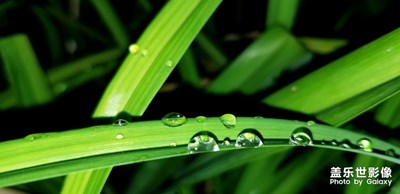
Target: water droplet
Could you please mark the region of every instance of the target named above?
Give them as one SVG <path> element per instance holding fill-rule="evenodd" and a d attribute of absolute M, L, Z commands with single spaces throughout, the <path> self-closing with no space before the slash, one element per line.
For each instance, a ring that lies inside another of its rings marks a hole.
<path fill-rule="evenodd" d="M 331 145 L 336 146 L 338 145 L 338 142 L 335 140 L 334 140 L 330 142 Z"/>
<path fill-rule="evenodd" d="M 121 133 L 119 133 L 114 137 L 118 140 L 120 140 L 124 138 L 124 135 Z"/>
<path fill-rule="evenodd" d="M 372 142 L 368 139 L 366 138 L 362 138 L 358 140 L 357 143 L 360 148 L 361 149 L 365 151 L 371 152 L 373 148 L 372 146 Z"/>
<path fill-rule="evenodd" d="M 311 121 L 307 121 L 306 124 L 309 126 L 314 126 L 316 123 L 314 121 L 310 120 Z"/>
<path fill-rule="evenodd" d="M 123 119 L 116 119 L 113 123 L 113 125 L 118 126 L 124 126 L 128 124 L 129 122 L 127 120 Z"/>
<path fill-rule="evenodd" d="M 212 133 L 206 132 L 200 132 L 193 136 L 189 142 L 188 146 L 188 150 L 190 153 L 202 151 L 219 151 L 219 147 L 216 141 L 216 138 L 213 137 L 215 137 Z"/>
<path fill-rule="evenodd" d="M 303 146 L 312 145 L 313 141 L 312 143 L 313 140 L 311 131 L 308 128 L 304 127 L 298 127 L 300 128 L 296 128 L 292 133 L 289 140 L 289 143 L 295 145 L 301 145 Z"/>
<path fill-rule="evenodd" d="M 235 146 L 239 148 L 255 148 L 259 147 L 263 145 L 263 141 L 261 137 L 260 139 L 261 136 L 257 135 L 258 133 L 256 130 L 252 129 L 246 129 L 238 135 L 237 140 L 236 138 Z"/>
<path fill-rule="evenodd" d="M 175 112 L 171 112 L 171 113 L 166 114 L 162 119 L 163 124 L 170 127 L 176 127 L 185 124 L 187 119 L 186 118 L 185 116 L 179 113 Z"/>
<path fill-rule="evenodd" d="M 385 51 L 390 52 L 394 50 L 394 48 L 392 47 L 389 48 Z"/>
<path fill-rule="evenodd" d="M 225 138 L 221 144 L 221 145 L 227 147 L 225 146 L 230 146 L 231 145 L 230 140 L 229 138 Z"/>
<path fill-rule="evenodd" d="M 265 117 L 261 116 L 256 116 L 253 118 L 262 119 Z"/>
<path fill-rule="evenodd" d="M 148 51 L 146 50 L 142 50 L 141 55 L 144 57 L 148 55 Z"/>
<path fill-rule="evenodd" d="M 173 66 L 173 62 L 170 60 L 169 59 L 166 63 L 167 68 L 168 67 L 172 67 Z"/>
<path fill-rule="evenodd" d="M 345 140 L 341 142 L 340 141 L 339 146 L 347 149 L 353 148 L 352 147 L 352 145 L 350 141 L 349 140 Z"/>
<path fill-rule="evenodd" d="M 394 150 L 392 149 L 390 149 L 386 151 L 385 154 L 392 157 L 396 157 L 396 154 Z"/>
<path fill-rule="evenodd" d="M 24 137 L 25 140 L 33 141 L 39 139 L 48 137 L 52 134 L 57 132 L 51 132 L 49 133 L 41 133 L 31 134 Z"/>
<path fill-rule="evenodd" d="M 202 123 L 206 121 L 208 119 L 204 116 L 198 116 L 194 119 L 196 119 L 196 121 Z"/>
<path fill-rule="evenodd" d="M 174 142 L 172 143 L 170 143 L 170 147 L 176 147 L 178 145 Z"/>
<path fill-rule="evenodd" d="M 132 54 L 136 54 L 139 50 L 140 49 L 139 45 L 135 44 L 131 44 L 129 47 L 129 52 Z"/>
<path fill-rule="evenodd" d="M 295 92 L 299 89 L 298 88 L 297 86 L 293 86 L 289 89 L 293 92 Z"/>
<path fill-rule="evenodd" d="M 235 127 L 236 123 L 236 117 L 232 114 L 225 114 L 221 116 L 220 115 L 220 120 L 226 128 L 230 129 Z"/>

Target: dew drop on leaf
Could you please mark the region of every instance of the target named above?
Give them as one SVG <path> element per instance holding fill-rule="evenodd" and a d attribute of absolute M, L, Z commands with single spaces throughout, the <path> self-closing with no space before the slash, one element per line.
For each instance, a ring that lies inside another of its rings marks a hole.
<path fill-rule="evenodd" d="M 113 123 L 113 125 L 118 126 L 124 126 L 128 124 L 129 122 L 127 120 L 123 119 L 116 119 Z"/>
<path fill-rule="evenodd" d="M 300 128 L 296 128 L 292 133 L 289 140 L 289 143 L 293 145 L 299 145 L 304 146 L 311 145 L 313 140 L 311 131 L 308 128 L 304 127 L 298 127 Z"/>
<path fill-rule="evenodd" d="M 146 50 L 142 50 L 141 54 L 144 58 L 145 57 L 148 55 L 148 51 Z"/>
<path fill-rule="evenodd" d="M 364 150 L 365 151 L 371 152 L 373 149 L 372 143 L 369 139 L 365 138 L 362 138 L 358 140 L 357 143 L 360 149 Z"/>
<path fill-rule="evenodd" d="M 221 116 L 220 115 L 220 120 L 225 127 L 229 129 L 234 128 L 236 124 L 236 117 L 232 114 L 231 114 L 227 113 L 229 114 L 225 114 Z"/>
<path fill-rule="evenodd" d="M 259 147 L 263 145 L 263 141 L 255 132 L 251 132 L 256 130 L 251 129 L 246 129 L 238 135 L 237 140 L 236 138 L 235 146 L 239 148 L 255 148 Z"/>
<path fill-rule="evenodd" d="M 195 119 L 197 122 L 202 123 L 206 121 L 208 119 L 204 116 L 197 116 Z"/>
<path fill-rule="evenodd" d="M 173 65 L 173 61 L 169 60 L 166 62 L 166 66 L 168 67 L 172 67 Z"/>
<path fill-rule="evenodd" d="M 136 54 L 139 50 L 140 49 L 139 45 L 135 44 L 133 44 L 129 46 L 129 52 L 132 54 Z"/>
<path fill-rule="evenodd" d="M 310 120 L 311 121 L 307 121 L 306 124 L 309 126 L 314 126 L 316 123 L 314 121 Z"/>
<path fill-rule="evenodd" d="M 396 157 L 396 154 L 394 150 L 393 149 L 389 149 L 384 153 L 387 155 L 392 157 Z"/>
<path fill-rule="evenodd" d="M 115 139 L 120 140 L 124 138 L 124 135 L 122 133 L 118 133 L 115 137 Z"/>
<path fill-rule="evenodd" d="M 186 123 L 187 120 L 185 116 L 179 113 L 175 112 L 173 112 L 166 114 L 162 119 L 162 123 L 167 126 L 171 127 L 175 127 L 180 126 Z"/>
<path fill-rule="evenodd" d="M 191 138 L 188 145 L 188 150 L 190 153 L 204 151 L 219 151 L 219 147 L 215 139 L 211 133 L 207 132 L 200 132 Z"/>

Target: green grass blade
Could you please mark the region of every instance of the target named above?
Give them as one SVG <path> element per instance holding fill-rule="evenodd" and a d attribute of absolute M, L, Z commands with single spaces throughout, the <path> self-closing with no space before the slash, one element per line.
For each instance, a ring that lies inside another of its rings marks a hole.
<path fill-rule="evenodd" d="M 394 129 L 400 126 L 400 114 L 399 116 L 400 108 L 400 94 L 395 94 L 397 95 L 393 96 L 389 99 L 382 103 L 378 108 L 376 113 L 375 118 L 378 122 L 384 125 Z"/>
<path fill-rule="evenodd" d="M 299 2 L 299 0 L 269 0 L 267 8 L 268 8 L 267 13 L 267 27 L 271 27 L 280 26 L 284 27 L 286 30 L 290 30 L 292 27 L 295 21 Z"/>
<path fill-rule="evenodd" d="M 121 112 L 126 112 L 135 115 L 141 115 L 145 109 L 157 92 L 167 77 L 171 72 L 197 34 L 217 7 L 221 1 L 208 0 L 200 1 L 184 1 L 174 0 L 168 2 L 153 21 L 148 27 L 137 42 L 136 48 L 132 46 L 133 53 L 129 54 L 106 90 L 94 114 L 95 117 L 100 116 L 115 116 Z"/>
<path fill-rule="evenodd" d="M 263 102 L 269 105 L 281 108 L 300 112 L 308 114 L 315 114 L 326 109 L 334 106 L 351 98 L 394 79 L 399 77 L 400 73 L 400 51 L 398 41 L 400 38 L 400 29 L 397 29 L 374 41 L 327 65 L 283 88 L 264 99 Z"/>
<path fill-rule="evenodd" d="M 225 65 L 226 64 L 228 60 L 227 58 L 219 48 L 213 42 L 208 36 L 201 32 L 197 35 L 195 41 L 200 47 L 205 54 L 215 63 L 217 67 L 221 67 Z"/>
<path fill-rule="evenodd" d="M 68 173 L 85 170 L 112 166 L 168 157 L 188 155 L 187 144 L 194 135 L 203 130 L 209 130 L 216 136 L 219 143 L 226 138 L 235 141 L 239 133 L 244 129 L 252 128 L 257 130 L 263 138 L 265 147 L 271 147 L 282 146 L 291 147 L 288 140 L 294 130 L 300 127 L 307 127 L 310 131 L 314 142 L 312 146 L 352 152 L 377 157 L 400 165 L 400 147 L 367 135 L 328 126 L 317 124 L 311 126 L 305 122 L 273 119 L 238 117 L 236 126 L 232 129 L 226 129 L 218 118 L 209 117 L 204 123 L 200 123 L 194 118 L 189 118 L 186 124 L 176 127 L 165 126 L 161 121 L 153 121 L 135 122 L 124 126 L 104 125 L 56 133 L 33 134 L 21 139 L 13 140 L 0 143 L 0 158 L 7 158 L 7 160 L 0 160 L 0 186 L 7 186 L 23 182 L 64 175 Z M 369 139 L 373 146 L 372 151 L 361 150 L 356 142 L 363 138 Z M 232 145 L 220 150 L 231 150 L 236 148 Z M 396 154 L 386 154 L 387 150 L 391 150 Z M 345 142 L 348 146 L 342 146 Z M 333 142 L 338 142 L 336 146 Z M 8 149 L 13 146 L 12 150 Z"/>
<path fill-rule="evenodd" d="M 100 193 L 106 181 L 108 176 L 110 173 L 112 168 L 104 168 L 106 169 L 97 170 L 93 170 L 87 171 L 84 173 L 73 173 L 68 175 L 64 183 L 63 189 L 61 193 L 62 194 L 80 194 L 78 193 L 87 194 L 91 194 Z"/>
<path fill-rule="evenodd" d="M 192 49 L 188 49 L 185 54 L 184 54 L 177 67 L 178 69 L 183 82 L 191 85 L 196 88 L 200 88 L 201 84 L 201 78 L 197 69 L 197 65 L 194 57 Z"/>
<path fill-rule="evenodd" d="M 395 79 L 387 82 L 375 88 L 369 90 L 350 99 L 338 104 L 319 113 L 316 116 L 318 119 L 334 126 L 339 126 L 361 114 L 387 99 L 394 95 L 400 91 L 400 77 Z"/>
<path fill-rule="evenodd" d="M 313 53 L 323 55 L 329 54 L 344 46 L 348 45 L 348 41 L 345 39 L 322 38 L 313 37 L 301 37 L 297 39 L 303 44 L 306 49 Z"/>
<path fill-rule="evenodd" d="M 127 32 L 119 18 L 117 14 L 108 0 L 92 0 L 90 1 L 95 8 L 96 9 L 107 28 L 110 32 L 114 40 L 120 48 L 125 48 L 129 43 L 129 37 Z"/>
<path fill-rule="evenodd" d="M 309 54 L 296 40 L 293 36 L 281 28 L 272 28 L 264 33 L 238 56 L 211 84 L 208 89 L 209 92 L 220 94 L 224 94 L 241 90 L 243 93 L 250 94 L 265 88 L 272 84 L 277 76 L 284 70 L 303 62 L 305 58 L 309 58 Z M 285 52 L 280 51 L 285 50 Z"/>
<path fill-rule="evenodd" d="M 52 100 L 54 96 L 47 77 L 41 68 L 37 58 L 27 36 L 23 34 L 17 34 L 0 40 L 0 54 L 5 66 L 6 75 L 12 91 L 18 100 L 19 106 L 26 107 L 47 103 Z"/>

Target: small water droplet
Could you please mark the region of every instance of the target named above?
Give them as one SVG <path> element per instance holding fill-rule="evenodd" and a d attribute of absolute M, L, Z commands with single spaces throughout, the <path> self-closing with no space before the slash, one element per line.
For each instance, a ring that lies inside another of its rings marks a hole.
<path fill-rule="evenodd" d="M 392 47 L 389 48 L 385 51 L 390 52 L 394 50 L 394 48 Z"/>
<path fill-rule="evenodd" d="M 385 154 L 392 157 L 396 157 L 396 154 L 394 150 L 392 149 L 390 149 L 386 151 Z"/>
<path fill-rule="evenodd" d="M 336 140 L 332 140 L 330 143 L 331 145 L 336 146 L 338 145 L 338 142 Z"/>
<path fill-rule="evenodd" d="M 140 49 L 139 45 L 135 44 L 131 44 L 129 47 L 129 52 L 132 54 L 136 54 L 139 50 Z"/>
<path fill-rule="evenodd" d="M 39 139 L 45 138 L 51 136 L 49 135 L 54 134 L 57 132 L 52 132 L 48 133 L 37 133 L 28 135 L 23 138 L 26 140 L 33 141 Z"/>
<path fill-rule="evenodd" d="M 120 140 L 124 138 L 124 135 L 121 133 L 119 133 L 114 137 L 118 140 Z"/>
<path fill-rule="evenodd" d="M 232 114 L 231 114 L 227 113 L 229 114 L 225 114 L 221 116 L 220 115 L 220 120 L 226 128 L 230 129 L 235 127 L 236 123 L 236 117 Z"/>
<path fill-rule="evenodd" d="M 148 55 L 148 51 L 146 50 L 142 50 L 141 55 L 144 57 Z"/>
<path fill-rule="evenodd" d="M 253 118 L 262 119 L 265 117 L 261 116 L 256 116 Z"/>
<path fill-rule="evenodd" d="M 339 146 L 347 149 L 353 148 L 352 147 L 352 145 L 350 141 L 349 140 L 345 140 L 341 142 L 340 141 Z"/>
<path fill-rule="evenodd" d="M 162 119 L 163 124 L 170 127 L 176 127 L 185 124 L 187 120 L 185 116 L 179 113 L 175 112 L 171 112 L 171 113 L 166 114 Z"/>
<path fill-rule="evenodd" d="M 170 147 L 176 147 L 178 145 L 174 142 L 172 143 L 170 143 Z"/>
<path fill-rule="evenodd" d="M 295 92 L 299 89 L 298 88 L 297 86 L 293 86 L 289 89 L 293 92 Z"/>
<path fill-rule="evenodd" d="M 303 146 L 312 145 L 313 141 L 312 133 L 311 132 L 308 128 L 304 127 L 298 127 L 300 128 L 296 128 L 292 133 L 289 140 L 289 143 L 293 145 L 301 145 Z"/>
<path fill-rule="evenodd" d="M 236 138 L 235 146 L 239 148 L 255 148 L 259 147 L 263 145 L 263 141 L 261 137 L 255 133 L 259 133 L 255 131 L 257 130 L 251 129 L 246 129 L 238 135 L 237 140 Z"/>
<path fill-rule="evenodd" d="M 189 142 L 188 146 L 188 150 L 190 153 L 202 151 L 219 151 L 219 147 L 216 141 L 215 136 L 208 132 L 200 132 L 192 137 Z"/>
<path fill-rule="evenodd" d="M 116 119 L 113 123 L 113 125 L 118 126 L 124 126 L 128 124 L 129 122 L 127 120 L 123 119 Z"/>
<path fill-rule="evenodd" d="M 314 126 L 316 123 L 314 121 L 310 120 L 311 121 L 307 121 L 306 124 L 309 126 Z"/>
<path fill-rule="evenodd" d="M 360 149 L 364 150 L 365 151 L 371 152 L 373 149 L 372 143 L 369 139 L 365 138 L 362 138 L 358 140 L 357 143 Z"/>
<path fill-rule="evenodd" d="M 166 62 L 166 66 L 168 67 L 172 67 L 173 65 L 173 61 L 169 60 Z"/>
<path fill-rule="evenodd" d="M 201 123 L 206 122 L 207 118 L 204 116 L 198 116 L 195 118 L 197 122 Z"/>
<path fill-rule="evenodd" d="M 221 144 L 221 145 L 227 147 L 225 146 L 230 146 L 231 145 L 230 140 L 229 138 L 225 138 Z"/>

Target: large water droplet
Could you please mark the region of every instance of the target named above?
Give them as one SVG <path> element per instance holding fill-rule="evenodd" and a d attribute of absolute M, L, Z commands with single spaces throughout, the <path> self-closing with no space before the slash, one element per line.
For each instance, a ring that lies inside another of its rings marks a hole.
<path fill-rule="evenodd" d="M 129 52 L 132 54 L 136 54 L 139 50 L 140 49 L 139 45 L 135 44 L 131 44 L 129 47 Z"/>
<path fill-rule="evenodd" d="M 120 140 L 124 138 L 124 135 L 122 133 L 118 133 L 115 137 L 115 139 Z"/>
<path fill-rule="evenodd" d="M 218 151 L 219 149 L 219 147 L 216 141 L 216 140 L 215 136 L 211 133 L 207 132 L 200 132 L 193 136 L 189 142 L 188 146 L 188 150 L 190 153 L 204 151 Z"/>
<path fill-rule="evenodd" d="M 124 119 L 116 119 L 113 123 L 113 125 L 118 126 L 124 126 L 130 123 L 126 120 Z"/>
<path fill-rule="evenodd" d="M 361 149 L 365 151 L 371 152 L 373 149 L 372 143 L 369 139 L 365 138 L 362 138 L 358 140 L 357 143 L 360 148 Z"/>
<path fill-rule="evenodd" d="M 238 135 L 237 140 L 236 138 L 235 146 L 239 148 L 255 148 L 259 147 L 263 145 L 263 141 L 261 137 L 256 130 L 252 129 L 246 129 Z"/>
<path fill-rule="evenodd" d="M 162 119 L 163 124 L 170 127 L 176 127 L 185 124 L 187 119 L 186 118 L 185 116 L 179 113 L 175 112 L 171 112 L 171 113 L 166 114 Z"/>
<path fill-rule="evenodd" d="M 226 128 L 230 129 L 235 127 L 236 123 L 236 117 L 232 114 L 231 114 L 227 113 L 229 114 L 225 114 L 221 116 L 220 115 L 220 120 Z"/>
<path fill-rule="evenodd" d="M 195 118 L 197 122 L 202 123 L 206 121 L 208 119 L 204 116 L 198 116 Z"/>
<path fill-rule="evenodd" d="M 300 128 L 296 128 L 292 133 L 289 140 L 289 143 L 295 145 L 300 145 L 304 146 L 311 145 L 313 140 L 312 134 L 310 130 L 308 128 L 304 127 L 298 127 Z"/>

